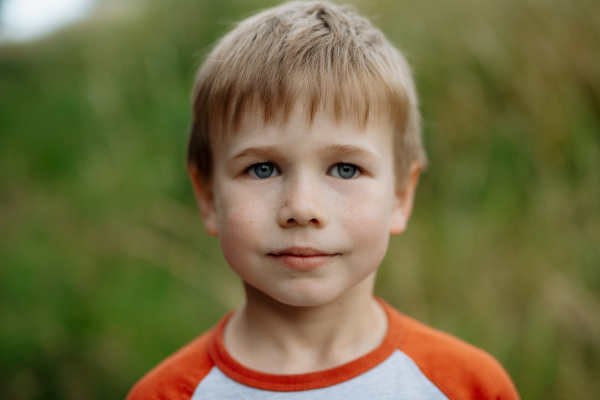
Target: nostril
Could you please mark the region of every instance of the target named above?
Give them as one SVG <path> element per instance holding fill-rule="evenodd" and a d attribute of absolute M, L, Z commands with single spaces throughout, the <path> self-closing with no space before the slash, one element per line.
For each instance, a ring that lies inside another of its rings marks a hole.
<path fill-rule="evenodd" d="M 291 218 L 287 220 L 287 223 L 291 223 L 295 221 L 293 220 L 295 219 Z"/>
<path fill-rule="evenodd" d="M 317 220 L 313 218 L 312 220 L 311 218 L 311 222 L 315 223 L 319 223 L 318 222 Z"/>

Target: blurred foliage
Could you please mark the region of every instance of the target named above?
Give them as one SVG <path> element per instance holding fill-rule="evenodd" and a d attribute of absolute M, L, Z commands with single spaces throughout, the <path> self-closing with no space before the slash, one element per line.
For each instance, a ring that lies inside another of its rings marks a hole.
<path fill-rule="evenodd" d="M 189 93 L 195 70 L 211 44 L 237 20 L 257 9 L 277 4 L 272 1 L 131 0 L 127 2 L 105 1 L 91 20 L 34 43 L 0 45 L 0 399 L 121 399 L 138 378 L 165 357 L 215 323 L 222 314 L 242 301 L 241 285 L 223 261 L 217 241 L 204 234 L 184 168 Z M 406 234 L 393 239 L 379 278 L 376 292 L 404 312 L 490 351 L 508 369 L 524 399 L 593 399 L 600 393 L 600 89 L 600 1 L 513 0 L 433 2 L 379 0 L 356 4 L 405 52 L 414 68 L 425 118 L 425 137 L 432 167 L 422 177 L 411 224 Z"/>

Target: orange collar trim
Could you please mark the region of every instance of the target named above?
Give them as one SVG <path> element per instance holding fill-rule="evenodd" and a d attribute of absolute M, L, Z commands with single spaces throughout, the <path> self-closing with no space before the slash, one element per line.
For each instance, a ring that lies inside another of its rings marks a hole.
<path fill-rule="evenodd" d="M 382 300 L 378 299 L 382 305 L 388 317 L 388 331 L 381 345 L 366 355 L 342 365 L 331 369 L 304 374 L 284 375 L 277 375 L 260 372 L 246 367 L 231 357 L 224 344 L 223 337 L 224 328 L 232 313 L 227 314 L 218 324 L 214 332 L 211 342 L 208 347 L 209 354 L 215 364 L 225 375 L 242 384 L 259 389 L 274 391 L 298 391 L 316 389 L 335 385 L 359 376 L 383 362 L 398 348 L 400 342 L 402 330 L 402 321 L 399 313 Z"/>

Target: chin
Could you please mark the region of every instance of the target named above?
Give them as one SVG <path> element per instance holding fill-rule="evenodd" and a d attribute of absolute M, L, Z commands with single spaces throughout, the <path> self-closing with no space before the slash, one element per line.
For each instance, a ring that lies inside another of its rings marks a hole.
<path fill-rule="evenodd" d="M 264 292 L 269 296 L 280 303 L 297 307 L 317 307 L 327 304 L 336 299 L 340 295 L 339 290 L 332 290 L 332 288 L 321 284 L 301 282 L 286 286 L 277 291 L 271 290 Z"/>

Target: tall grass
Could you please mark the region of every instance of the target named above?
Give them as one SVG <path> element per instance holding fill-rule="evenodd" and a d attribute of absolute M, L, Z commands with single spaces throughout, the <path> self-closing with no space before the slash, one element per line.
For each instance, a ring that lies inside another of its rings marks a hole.
<path fill-rule="evenodd" d="M 203 232 L 183 165 L 189 91 L 195 70 L 209 46 L 239 18 L 276 2 L 223 0 L 219 2 L 180 0 L 130 4 L 108 2 L 91 21 L 33 44 L 0 46 L 0 397 L 4 399 L 122 399 L 133 383 L 156 363 L 212 325 L 223 313 L 241 302 L 241 286 L 220 255 L 218 243 Z M 509 371 L 524 399 L 594 399 L 600 390 L 600 207 L 600 2 L 589 0 L 565 2 L 528 0 L 431 2 L 381 0 L 357 5 L 406 53 L 415 71 L 425 118 L 425 139 L 432 166 L 422 177 L 408 233 L 393 239 L 378 278 L 377 293 L 402 311 L 478 345 L 496 356 Z"/>

